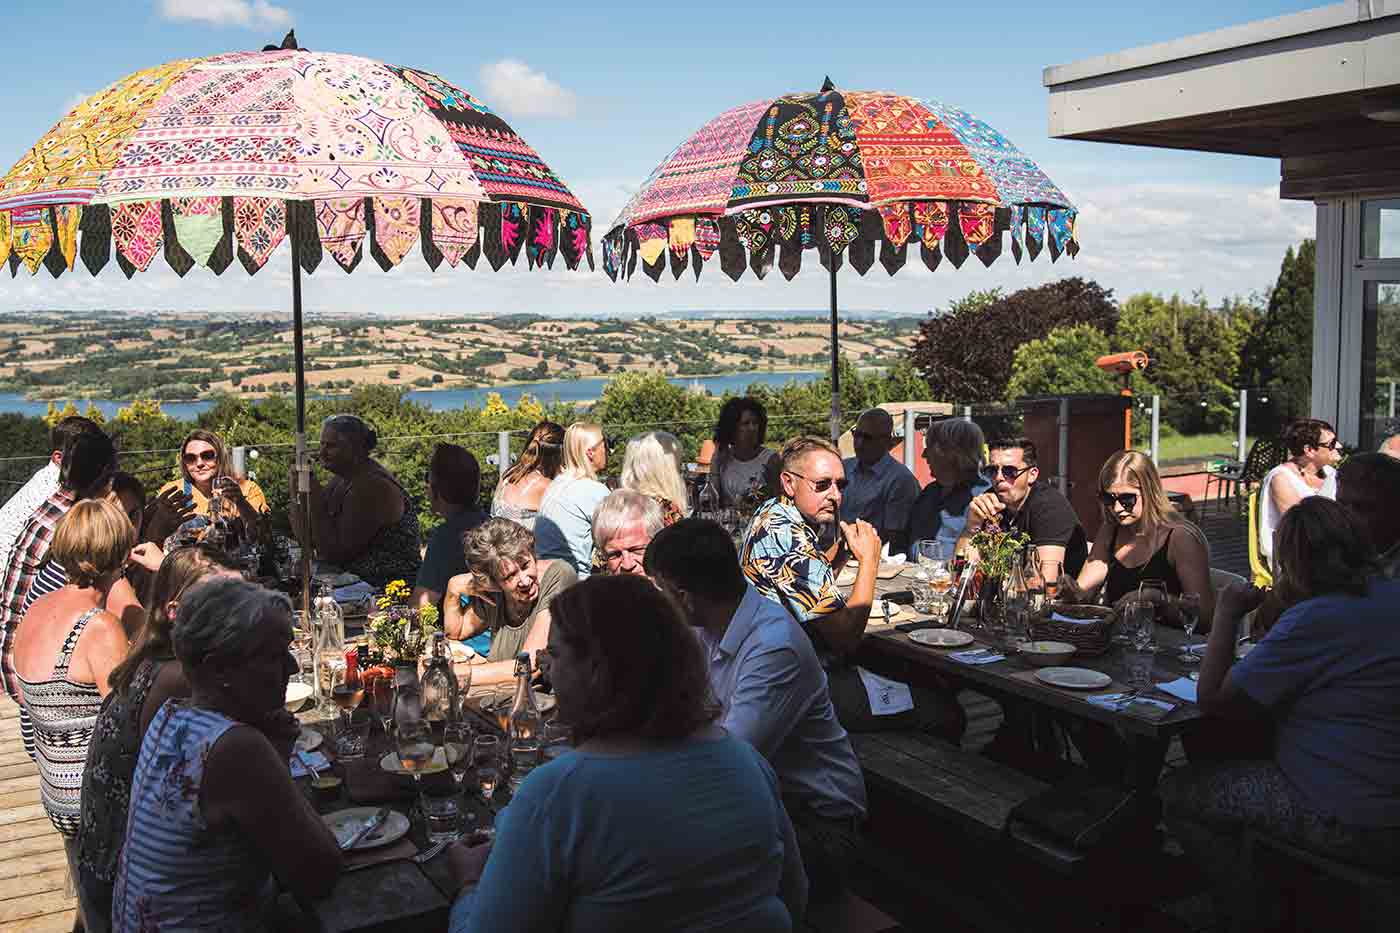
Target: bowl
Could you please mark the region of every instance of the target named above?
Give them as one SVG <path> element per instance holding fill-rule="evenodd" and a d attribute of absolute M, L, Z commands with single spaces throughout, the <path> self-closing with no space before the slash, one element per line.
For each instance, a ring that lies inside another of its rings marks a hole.
<path fill-rule="evenodd" d="M 285 706 L 288 712 L 295 713 L 311 698 L 313 691 L 311 685 L 300 681 L 291 681 L 287 684 L 285 698 Z"/>
<path fill-rule="evenodd" d="M 1020 650 L 1023 657 L 1031 664 L 1038 667 L 1047 667 L 1060 666 L 1075 653 L 1076 648 L 1073 644 L 1057 641 L 1032 641 L 1023 645 Z"/>

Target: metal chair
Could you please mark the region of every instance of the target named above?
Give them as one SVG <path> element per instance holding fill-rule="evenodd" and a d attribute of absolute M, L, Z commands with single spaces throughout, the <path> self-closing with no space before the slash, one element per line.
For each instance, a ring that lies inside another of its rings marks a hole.
<path fill-rule="evenodd" d="M 1248 493 L 1254 485 L 1260 482 L 1270 469 L 1284 462 L 1288 455 L 1286 447 L 1278 438 L 1262 437 L 1255 440 L 1243 462 L 1231 461 L 1219 470 L 1207 470 L 1205 498 L 1209 500 L 1211 485 L 1215 486 L 1217 504 L 1224 494 L 1233 499 L 1243 493 Z"/>

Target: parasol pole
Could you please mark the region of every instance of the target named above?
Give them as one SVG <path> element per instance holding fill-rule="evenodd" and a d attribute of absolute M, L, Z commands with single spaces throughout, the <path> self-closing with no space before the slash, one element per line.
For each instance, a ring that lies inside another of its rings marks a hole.
<path fill-rule="evenodd" d="M 297 231 L 293 229 L 297 221 L 297 212 L 288 210 L 288 218 L 291 246 L 294 361 L 295 375 L 295 457 L 298 509 L 303 519 L 304 535 L 300 573 L 301 580 L 300 607 L 305 613 L 310 611 L 312 547 L 312 525 L 310 509 L 310 468 L 306 447 L 305 420 L 305 381 L 301 273 Z"/>
<path fill-rule="evenodd" d="M 837 270 L 839 255 L 833 252 L 830 264 L 831 364 L 831 388 L 830 433 L 833 445 L 838 442 L 841 434 L 841 412 L 839 366 L 837 281 Z"/>

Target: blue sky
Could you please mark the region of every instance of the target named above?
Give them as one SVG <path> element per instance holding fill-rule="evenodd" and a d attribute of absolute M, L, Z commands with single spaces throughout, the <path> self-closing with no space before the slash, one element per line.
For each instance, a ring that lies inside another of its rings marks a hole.
<path fill-rule="evenodd" d="M 978 287 L 1020 288 L 1072 274 L 1093 277 L 1123 296 L 1145 290 L 1188 293 L 1200 287 L 1213 299 L 1270 285 L 1285 247 L 1312 233 L 1312 206 L 1278 200 L 1276 160 L 1146 150 L 1048 139 L 1043 67 L 1317 6 L 1324 0 L 1184 0 L 1162 5 L 1004 0 L 993 4 L 757 4 L 716 1 L 686 4 L 487 4 L 285 0 L 121 0 L 117 3 L 10 0 L 9 74 L 26 89 L 3 99 L 0 168 L 5 170 L 76 101 L 130 72 L 159 62 L 275 43 L 292 23 L 303 46 L 428 68 L 468 88 L 504 115 L 576 192 L 604 230 L 632 190 L 671 149 L 717 112 L 744 102 L 817 87 L 828 73 L 841 88 L 890 90 L 945 100 L 983 117 L 1031 155 L 1081 207 L 1083 251 L 1077 261 L 1012 263 L 1008 254 L 987 270 L 975 261 L 929 273 L 915 261 L 891 279 L 877 266 L 864 278 L 842 271 L 842 305 L 922 314 Z M 430 272 L 412 257 L 388 275 L 367 262 L 349 277 L 328 264 L 305 284 L 307 310 L 408 313 L 504 312 L 624 314 L 687 308 L 824 308 L 825 273 L 814 260 L 790 284 L 777 275 L 731 283 L 715 268 L 658 286 L 641 276 L 625 286 L 585 273 L 512 271 Z M 182 282 L 160 262 L 128 283 L 113 263 L 96 280 L 84 273 L 0 280 L 0 311 L 51 307 L 109 307 L 145 310 L 277 310 L 288 306 L 286 249 L 251 279 L 236 264 L 220 278 L 197 268 Z"/>

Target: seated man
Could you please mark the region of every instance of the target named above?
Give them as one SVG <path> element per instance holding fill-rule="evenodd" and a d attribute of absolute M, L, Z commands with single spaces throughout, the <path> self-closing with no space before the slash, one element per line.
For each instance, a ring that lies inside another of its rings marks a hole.
<path fill-rule="evenodd" d="M 1088 551 L 1086 535 L 1072 506 L 1060 491 L 1047 483 L 1040 483 L 1035 444 L 1026 438 L 1005 438 L 989 443 L 989 462 L 983 473 L 993 484 L 992 491 L 975 496 L 969 508 L 967 526 L 958 544 L 965 547 L 972 535 L 994 522 L 1007 531 L 1014 530 L 1028 535 L 1042 562 L 1057 561 L 1062 572 L 1076 578 L 1085 561 Z M 1047 580 L 1052 581 L 1057 577 L 1047 572 Z"/>
<path fill-rule="evenodd" d="M 803 626 L 827 669 L 832 697 L 841 723 L 850 731 L 917 728 L 958 741 L 965 726 L 965 717 L 952 695 L 921 688 L 912 689 L 913 708 L 879 715 L 871 710 L 871 691 L 881 690 L 872 676 L 845 661 L 860 647 L 873 600 L 881 541 L 867 522 L 841 523 L 836 543 L 824 551 L 819 545 L 819 528 L 837 521 L 846 481 L 841 456 L 827 440 L 800 436 L 783 447 L 779 476 L 780 494 L 759 507 L 747 532 L 740 564 L 747 579 L 762 595 L 783 607 Z M 849 598 L 837 588 L 836 575 L 852 555 L 860 564 Z"/>
<path fill-rule="evenodd" d="M 849 485 L 844 491 L 841 506 L 841 520 L 845 522 L 865 521 L 872 525 L 882 541 L 888 544 L 892 555 L 908 550 L 907 531 L 910 511 L 920 491 L 918 482 L 909 469 L 892 457 L 889 452 L 893 437 L 893 418 L 884 409 L 872 408 L 860 416 L 852 432 L 856 456 L 844 460 L 843 465 Z"/>
<path fill-rule="evenodd" d="M 866 811 L 866 797 L 862 772 L 846 732 L 836 718 L 823 670 L 809 639 L 787 612 L 747 584 L 728 533 L 716 522 L 691 518 L 658 532 L 646 552 L 646 572 L 679 606 L 699 636 L 706 653 L 711 686 L 724 712 L 719 724 L 760 751 L 777 772 L 782 796 L 798 837 L 813 901 L 838 895 L 856 843 L 855 831 Z"/>
<path fill-rule="evenodd" d="M 664 526 L 664 517 L 661 506 L 655 498 L 633 490 L 620 489 L 611 493 L 599 504 L 592 517 L 592 533 L 594 541 L 593 574 L 626 574 L 645 575 L 644 559 L 649 543 Z"/>

